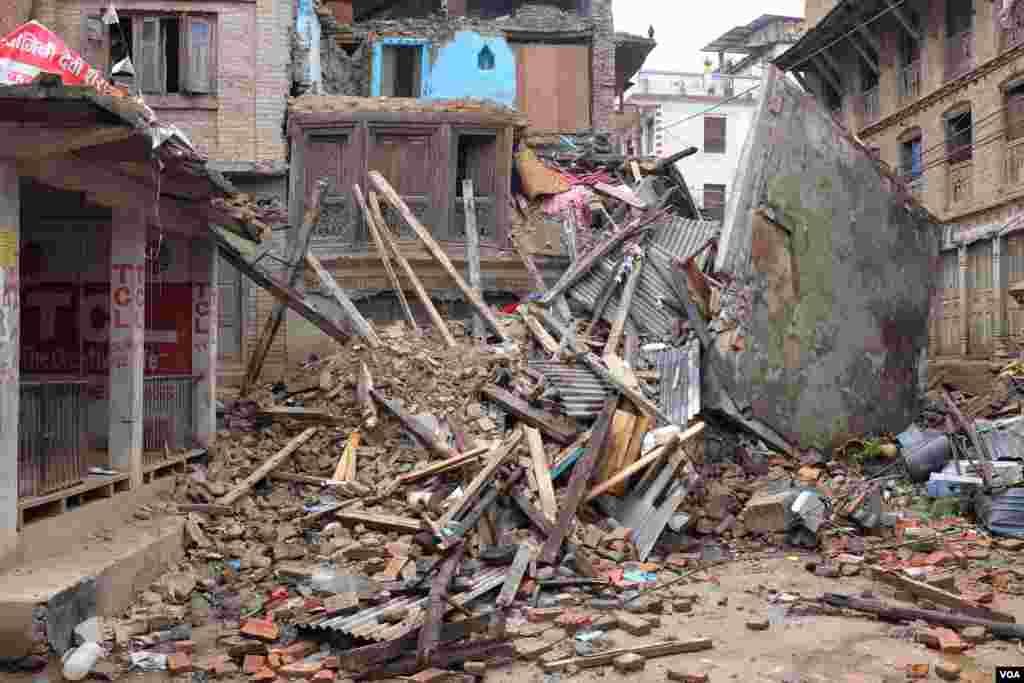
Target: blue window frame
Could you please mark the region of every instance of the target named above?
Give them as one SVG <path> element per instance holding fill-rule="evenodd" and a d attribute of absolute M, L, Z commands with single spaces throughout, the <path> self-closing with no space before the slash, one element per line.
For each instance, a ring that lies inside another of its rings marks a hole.
<path fill-rule="evenodd" d="M 384 95 L 394 96 L 394 83 L 385 85 L 383 77 L 385 69 L 385 51 L 389 48 L 400 48 L 393 51 L 394 57 L 389 57 L 389 77 L 394 78 L 396 64 L 407 68 L 408 51 L 402 49 L 416 49 L 418 58 L 415 62 L 419 68 L 419 74 L 413 74 L 411 97 L 426 97 L 430 96 L 429 73 L 429 41 L 418 38 L 384 38 L 377 41 L 373 47 L 371 95 L 377 97 Z"/>

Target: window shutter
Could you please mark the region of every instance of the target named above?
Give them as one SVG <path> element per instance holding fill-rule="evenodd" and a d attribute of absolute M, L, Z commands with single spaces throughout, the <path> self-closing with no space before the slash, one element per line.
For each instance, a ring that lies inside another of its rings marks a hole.
<path fill-rule="evenodd" d="M 724 153 L 726 145 L 726 119 L 723 117 L 704 117 L 704 151 L 711 153 Z"/>
<path fill-rule="evenodd" d="M 1016 140 L 1024 137 L 1024 92 L 1019 93 L 1014 93 L 1007 96 L 1007 140 Z"/>
<path fill-rule="evenodd" d="M 211 63 L 212 54 L 213 28 L 212 23 L 209 19 L 196 17 L 188 17 L 186 21 L 186 61 L 187 67 L 185 71 L 184 87 L 187 92 L 199 94 L 213 92 L 213 85 Z"/>
<path fill-rule="evenodd" d="M 141 18 L 136 20 L 133 32 L 138 37 L 133 39 L 133 59 L 141 91 L 148 94 L 160 94 L 164 93 L 166 85 L 161 78 L 162 73 L 160 48 L 161 42 L 161 28 L 159 19 L 153 18 Z"/>

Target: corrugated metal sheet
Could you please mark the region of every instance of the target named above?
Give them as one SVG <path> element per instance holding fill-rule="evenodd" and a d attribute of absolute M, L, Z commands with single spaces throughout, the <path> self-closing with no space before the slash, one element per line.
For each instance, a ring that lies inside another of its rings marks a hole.
<path fill-rule="evenodd" d="M 700 351 L 699 340 L 693 338 L 688 344 L 680 348 L 664 350 L 640 355 L 645 356 L 652 362 L 660 377 L 660 388 L 659 405 L 675 424 L 685 425 L 701 410 L 700 373 Z"/>
<path fill-rule="evenodd" d="M 402 637 L 412 632 L 422 624 L 424 611 L 428 605 L 429 597 L 398 597 L 378 606 L 361 611 L 353 615 L 334 617 L 317 623 L 309 624 L 309 628 L 335 631 L 365 639 L 383 642 Z M 451 601 L 461 606 L 500 586 L 505 579 L 505 572 L 500 568 L 481 573 L 473 582 L 469 590 L 454 597 Z M 407 608 L 410 612 L 410 616 L 399 624 L 381 624 L 378 618 L 387 611 L 395 608 Z"/>
<path fill-rule="evenodd" d="M 559 395 L 559 403 L 568 416 L 578 418 L 591 418 L 600 413 L 607 396 L 612 393 L 612 388 L 586 367 L 577 365 L 571 366 L 556 362 L 530 361 L 528 367 L 540 372 L 548 383 L 556 389 Z"/>
<path fill-rule="evenodd" d="M 684 316 L 682 302 L 678 302 L 668 283 L 664 282 L 653 268 L 645 266 L 631 308 L 626 328 L 629 334 L 641 333 L 655 337 L 664 337 L 670 334 L 674 321 Z M 672 259 L 690 257 L 711 238 L 719 234 L 721 224 L 717 222 L 699 221 L 670 216 L 667 220 L 657 226 L 647 248 L 647 259 L 657 259 L 666 270 L 671 270 Z M 568 296 L 590 310 L 595 306 L 608 279 L 613 277 L 622 258 L 622 251 L 619 247 L 568 292 Z M 618 291 L 610 301 L 601 317 L 610 322 L 616 316 L 620 303 Z M 702 268 L 709 252 L 704 252 L 698 261 Z M 667 306 L 664 302 L 672 302 L 675 308 Z"/>

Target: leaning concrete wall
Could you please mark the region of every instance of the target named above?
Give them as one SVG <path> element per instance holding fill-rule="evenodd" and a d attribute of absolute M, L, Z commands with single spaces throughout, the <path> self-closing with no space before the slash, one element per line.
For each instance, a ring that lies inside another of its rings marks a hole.
<path fill-rule="evenodd" d="M 927 349 L 929 304 L 938 281 L 938 245 L 931 217 L 854 141 L 807 95 L 772 68 L 764 85 L 755 122 L 748 138 L 727 211 L 715 266 L 722 280 L 731 281 L 722 298 L 723 320 L 718 347 L 723 386 L 737 404 L 795 444 L 828 448 L 864 432 L 901 431 L 916 415 L 919 405 L 919 372 Z"/>

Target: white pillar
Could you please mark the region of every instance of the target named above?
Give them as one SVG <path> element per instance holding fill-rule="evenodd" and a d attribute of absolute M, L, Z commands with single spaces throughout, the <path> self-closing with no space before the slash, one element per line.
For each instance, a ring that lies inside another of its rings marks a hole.
<path fill-rule="evenodd" d="M 216 395 L 218 308 L 218 256 L 215 244 L 209 239 L 197 239 L 192 241 L 192 298 L 193 304 L 192 319 L 193 323 L 192 336 L 193 345 L 192 362 L 192 372 L 197 378 L 194 384 L 194 435 L 199 447 L 207 447 L 212 443 L 216 430 Z"/>
<path fill-rule="evenodd" d="M 18 249 L 20 222 L 20 201 L 17 169 L 13 162 L 1 161 L 0 166 L 0 293 L 0 387 L 0 453 L 3 461 L 0 467 L 0 558 L 16 549 L 18 540 L 18 441 L 19 419 L 19 368 L 20 354 L 19 331 L 20 303 L 19 286 Z"/>
<path fill-rule="evenodd" d="M 146 268 L 145 264 L 146 232 L 145 214 L 141 210 L 124 208 L 113 210 L 111 248 L 111 278 L 109 390 L 109 448 L 112 467 L 122 472 L 130 472 L 132 489 L 142 483 L 145 297 Z"/>

